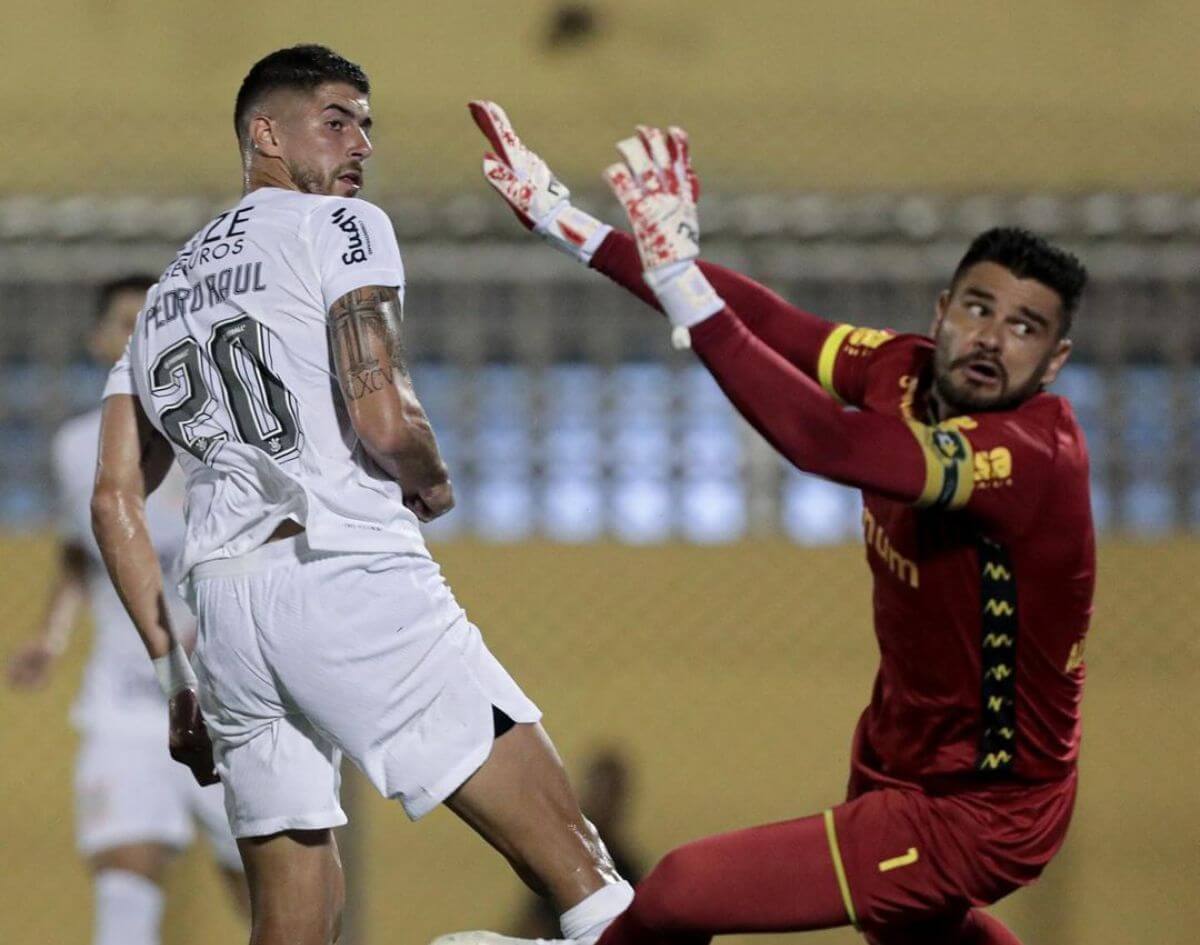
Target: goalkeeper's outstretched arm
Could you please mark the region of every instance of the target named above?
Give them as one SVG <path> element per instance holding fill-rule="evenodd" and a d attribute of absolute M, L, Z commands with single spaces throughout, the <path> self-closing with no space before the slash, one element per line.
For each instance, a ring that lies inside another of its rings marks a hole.
<path fill-rule="evenodd" d="M 643 280 L 643 266 L 634 236 L 614 229 L 571 205 L 569 191 L 553 174 L 544 161 L 521 142 L 502 107 L 487 101 L 475 101 L 468 105 L 473 118 L 493 149 L 484 157 L 483 168 L 486 179 L 505 200 L 522 224 L 560 251 L 595 269 L 661 312 L 662 308 L 655 293 Z M 757 337 L 796 367 L 815 379 L 821 348 L 836 325 L 792 305 L 767 288 L 745 276 L 715 264 L 698 262 L 700 269 L 716 291 Z M 664 163 L 671 165 L 693 208 L 700 186 L 690 163 L 687 135 L 677 128 L 665 135 L 648 128 L 642 130 L 646 148 L 655 147 Z"/>
<path fill-rule="evenodd" d="M 812 378 L 816 379 L 819 357 L 825 341 L 836 326 L 834 323 L 796 307 L 756 281 L 722 266 L 699 260 L 697 265 L 719 295 L 726 300 L 746 327 L 770 348 Z M 661 307 L 654 293 L 643 280 L 642 267 L 634 238 L 614 228 L 604 239 L 591 258 L 590 266 L 661 311 Z"/>

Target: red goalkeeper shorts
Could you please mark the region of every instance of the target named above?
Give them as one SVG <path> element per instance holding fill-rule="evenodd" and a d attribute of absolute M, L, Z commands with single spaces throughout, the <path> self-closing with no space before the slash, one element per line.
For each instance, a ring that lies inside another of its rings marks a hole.
<path fill-rule="evenodd" d="M 1061 781 L 1034 785 L 1024 784 L 987 785 L 941 794 L 883 776 L 858 763 L 852 773 L 848 802 L 825 812 L 826 831 L 843 900 L 852 922 L 863 929 L 900 926 L 992 903 L 1036 879 L 1064 840 L 1078 783 L 1075 774 Z"/>

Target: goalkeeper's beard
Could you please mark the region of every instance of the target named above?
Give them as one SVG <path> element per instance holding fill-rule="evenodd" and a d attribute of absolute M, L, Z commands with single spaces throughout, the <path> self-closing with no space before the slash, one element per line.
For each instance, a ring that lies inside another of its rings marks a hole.
<path fill-rule="evenodd" d="M 1008 389 L 1007 372 L 1002 369 L 1003 382 L 999 391 L 993 395 L 974 392 L 969 387 L 954 382 L 953 373 L 960 364 L 970 360 L 972 356 L 965 356 L 956 360 L 951 359 L 947 341 L 939 337 L 936 344 L 934 360 L 934 386 L 941 402 L 951 409 L 954 415 L 1011 409 L 1038 393 L 1044 387 L 1043 379 L 1055 352 L 1049 351 L 1025 383 L 1013 390 Z"/>

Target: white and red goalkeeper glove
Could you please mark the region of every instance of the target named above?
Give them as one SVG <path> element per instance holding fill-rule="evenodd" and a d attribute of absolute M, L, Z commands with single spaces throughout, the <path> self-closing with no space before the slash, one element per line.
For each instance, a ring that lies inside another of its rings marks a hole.
<path fill-rule="evenodd" d="M 570 204 L 570 191 L 553 174 L 545 162 L 520 141 L 503 109 L 492 101 L 472 101 L 468 106 L 474 121 L 489 141 L 493 150 L 485 154 L 482 165 L 485 177 L 510 206 L 522 224 L 536 233 L 557 249 L 586 264 L 612 228 Z"/>
<path fill-rule="evenodd" d="M 694 261 L 699 257 L 699 228 L 696 204 L 700 184 L 691 166 L 688 138 L 684 130 L 672 126 L 666 134 L 656 128 L 639 125 L 637 135 L 619 142 L 617 148 L 625 161 L 609 166 L 603 174 L 623 207 L 632 225 L 647 282 L 674 326 L 673 341 L 678 348 L 689 344 L 686 329 L 720 311 L 725 305 Z"/>

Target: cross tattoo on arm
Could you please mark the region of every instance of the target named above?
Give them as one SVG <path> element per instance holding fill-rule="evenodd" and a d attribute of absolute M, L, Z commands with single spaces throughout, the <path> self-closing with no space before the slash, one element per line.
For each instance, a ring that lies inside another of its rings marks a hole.
<path fill-rule="evenodd" d="M 354 401 L 386 388 L 394 383 L 397 376 L 403 379 L 408 378 L 400 329 L 403 318 L 403 308 L 397 287 L 368 286 L 356 289 L 339 298 L 329 309 L 329 334 L 334 366 L 346 400 Z"/>

